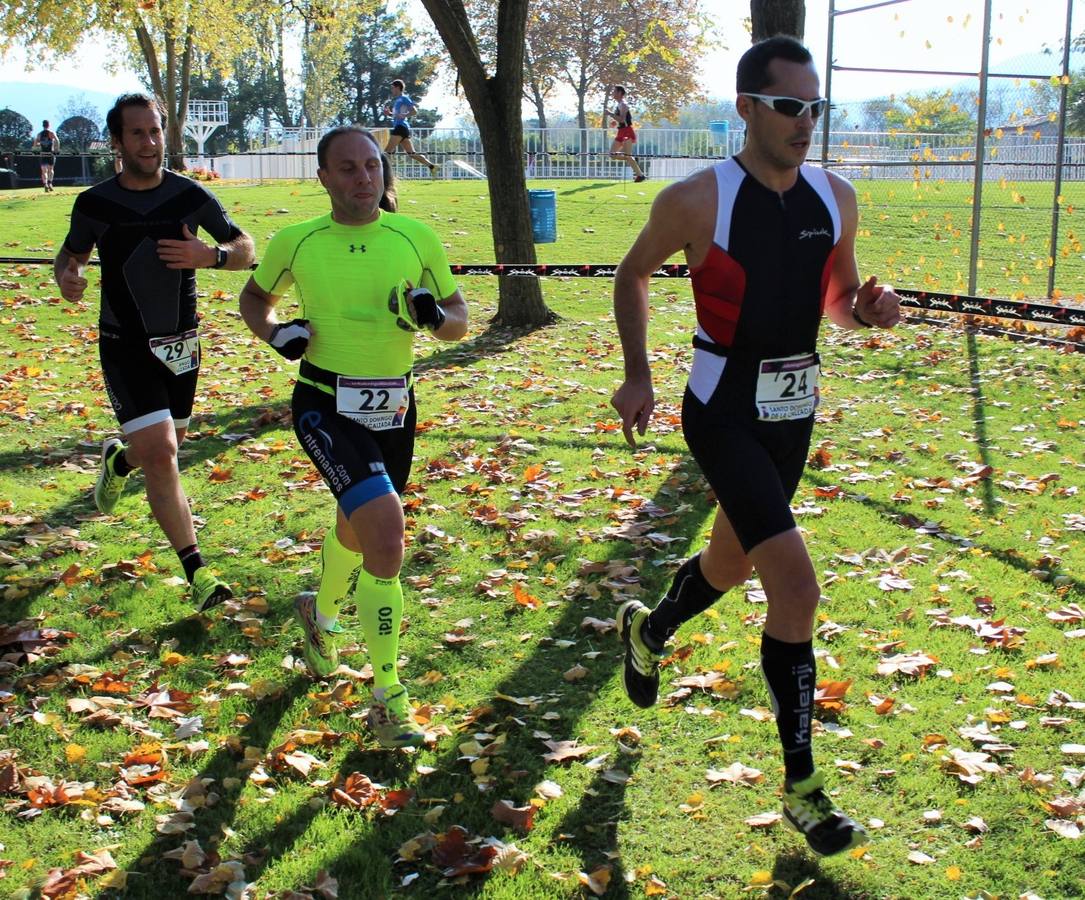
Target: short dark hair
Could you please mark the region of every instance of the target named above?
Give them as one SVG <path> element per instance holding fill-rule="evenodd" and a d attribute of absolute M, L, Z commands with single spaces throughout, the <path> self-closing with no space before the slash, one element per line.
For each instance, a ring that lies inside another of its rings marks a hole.
<path fill-rule="evenodd" d="M 318 168 L 327 169 L 327 155 L 331 144 L 336 138 L 345 134 L 359 134 L 371 141 L 380 153 L 382 162 L 384 190 L 379 204 L 380 208 L 390 212 L 396 212 L 398 206 L 394 172 L 391 161 L 372 132 L 358 125 L 345 125 L 335 127 L 323 135 L 318 143 L 317 152 Z"/>
<path fill-rule="evenodd" d="M 620 91 L 623 96 L 627 93 L 626 88 L 622 85 L 615 85 L 614 88 L 615 91 Z"/>
<path fill-rule="evenodd" d="M 44 120 L 42 124 L 43 124 L 43 128 L 49 129 L 48 128 L 50 127 L 50 123 L 49 120 Z"/>
<path fill-rule="evenodd" d="M 777 35 L 753 44 L 741 57 L 737 67 L 736 78 L 736 93 L 759 93 L 772 82 L 768 69 L 773 59 L 780 59 L 801 64 L 811 63 L 813 58 L 808 49 L 795 37 L 787 35 Z"/>
<path fill-rule="evenodd" d="M 118 97 L 113 106 L 108 112 L 106 118 L 107 127 L 111 137 L 120 140 L 123 135 L 123 109 L 130 107 L 141 107 L 153 110 L 157 112 L 164 125 L 166 118 L 164 110 L 158 100 L 146 94 L 140 93 L 127 93 Z"/>
<path fill-rule="evenodd" d="M 403 80 L 399 79 L 396 79 L 391 82 L 391 86 L 397 87 L 401 90 L 405 90 L 405 84 Z"/>

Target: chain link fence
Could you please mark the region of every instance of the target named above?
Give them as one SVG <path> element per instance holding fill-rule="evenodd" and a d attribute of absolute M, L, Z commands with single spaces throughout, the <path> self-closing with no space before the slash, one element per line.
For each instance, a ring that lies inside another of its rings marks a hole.
<path fill-rule="evenodd" d="M 1085 62 L 1081 54 L 1072 52 L 1074 12 L 1085 12 L 1081 0 L 1050 0 L 1041 4 L 1015 0 L 981 0 L 966 7 L 932 0 L 830 1 L 824 83 L 833 104 L 822 124 L 820 162 L 853 182 L 861 208 L 857 254 L 886 280 L 913 289 L 1010 297 L 1085 300 L 1085 265 L 1077 220 L 1085 200 L 1085 136 L 1069 114 L 1071 91 Z"/>

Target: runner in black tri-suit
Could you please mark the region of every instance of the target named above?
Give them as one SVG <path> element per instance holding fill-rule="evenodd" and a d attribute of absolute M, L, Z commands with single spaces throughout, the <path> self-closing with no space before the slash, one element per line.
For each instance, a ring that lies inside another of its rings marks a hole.
<path fill-rule="evenodd" d="M 817 854 L 834 854 L 866 842 L 866 831 L 834 805 L 814 764 L 810 740 L 816 679 L 812 645 L 813 623 L 820 592 L 813 566 L 789 507 L 807 457 L 816 404 L 819 367 L 815 344 L 823 313 L 842 328 L 893 327 L 899 320 L 899 297 L 872 277 L 861 284 L 853 250 L 858 216 L 854 190 L 842 177 L 804 164 L 816 121 L 827 101 L 819 97 L 819 79 L 809 52 L 793 38 L 777 37 L 755 44 L 739 62 L 737 110 L 746 123 L 746 144 L 740 154 L 669 187 L 658 195 L 646 224 L 615 276 L 615 313 L 625 358 L 625 380 L 612 399 L 629 442 L 634 445 L 634 427 L 643 436 L 655 404 L 646 347 L 649 276 L 680 249 L 689 263 L 697 316 L 694 359 L 683 403 L 683 435 L 719 501 L 709 545 L 680 567 L 667 593 L 653 611 L 634 599 L 620 607 L 617 626 L 625 648 L 624 686 L 632 702 L 647 708 L 656 702 L 662 648 L 682 623 L 711 607 L 729 588 L 743 583 L 756 568 L 767 597 L 768 607 L 760 658 L 775 713 L 785 766 L 784 814 Z"/>
<path fill-rule="evenodd" d="M 143 468 L 147 496 L 153 513 L 179 557 L 192 588 L 192 600 L 204 611 L 232 596 L 229 586 L 205 565 L 198 548 L 189 505 L 180 482 L 176 453 L 188 427 L 201 359 L 196 310 L 196 268 L 248 269 L 254 258 L 253 240 L 233 223 L 215 197 L 198 183 L 163 169 L 164 141 L 160 112 L 153 98 L 133 93 L 119 98 L 106 117 L 112 143 L 123 162 L 122 173 L 80 194 L 74 203 L 69 231 L 53 268 L 64 298 L 78 301 L 88 287 L 83 271 L 95 245 L 101 261 L 100 358 L 107 392 L 128 446 L 117 437 L 105 440 L 94 498 L 101 513 L 112 513 L 132 469 Z M 207 245 L 195 235 L 201 227 L 219 243 Z"/>
<path fill-rule="evenodd" d="M 49 120 L 44 120 L 42 130 L 35 138 L 31 148 L 38 148 L 41 152 L 40 163 L 41 179 L 45 193 L 54 192 L 53 182 L 56 154 L 59 149 L 59 139 L 56 133 L 51 129 Z"/>

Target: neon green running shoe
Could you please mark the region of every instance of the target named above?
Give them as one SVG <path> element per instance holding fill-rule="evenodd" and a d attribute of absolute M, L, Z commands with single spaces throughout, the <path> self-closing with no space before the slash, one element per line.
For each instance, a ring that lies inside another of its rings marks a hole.
<path fill-rule="evenodd" d="M 628 600 L 620 607 L 616 616 L 618 633 L 624 648 L 623 684 L 628 697 L 633 703 L 642 708 L 650 708 L 655 704 L 658 697 L 660 661 L 663 655 L 654 651 L 644 642 L 641 630 L 650 613 L 649 609 L 638 600 Z"/>
<path fill-rule="evenodd" d="M 311 593 L 303 593 L 294 600 L 294 617 L 303 630 L 303 657 L 312 676 L 319 679 L 327 677 L 339 667 L 338 653 L 332 638 L 318 626 L 316 617 L 315 596 Z"/>
<path fill-rule="evenodd" d="M 424 729 L 415 721 L 407 692 L 402 684 L 390 687 L 382 700 L 374 699 L 368 714 L 367 724 L 384 748 L 413 747 L 421 745 L 425 737 Z"/>
<path fill-rule="evenodd" d="M 233 591 L 226 582 L 217 576 L 206 566 L 202 566 L 195 571 L 192 582 L 191 590 L 192 601 L 197 605 L 199 612 L 205 612 L 233 597 Z"/>
<path fill-rule="evenodd" d="M 790 824 L 805 837 L 811 849 L 820 856 L 830 856 L 866 844 L 870 837 L 864 828 L 837 808 L 824 789 L 824 775 L 820 772 L 816 772 L 807 778 L 785 786 L 783 797 L 783 814 Z"/>
<path fill-rule="evenodd" d="M 103 514 L 111 514 L 124 490 L 128 476 L 118 476 L 113 469 L 113 463 L 116 457 L 124 451 L 124 443 L 119 439 L 115 437 L 106 440 L 103 444 L 99 474 L 94 489 L 94 501 L 97 508 Z"/>

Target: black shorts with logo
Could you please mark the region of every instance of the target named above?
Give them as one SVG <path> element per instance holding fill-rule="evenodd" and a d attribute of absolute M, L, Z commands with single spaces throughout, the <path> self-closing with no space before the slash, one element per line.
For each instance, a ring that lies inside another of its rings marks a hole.
<path fill-rule="evenodd" d="M 292 398 L 293 427 L 301 445 L 326 482 L 347 516 L 370 500 L 390 492 L 389 487 L 399 495 L 405 490 L 411 468 L 417 416 L 413 386 L 409 395 L 409 405 L 401 427 L 374 431 L 337 412 L 335 395 L 298 380 Z"/>
<path fill-rule="evenodd" d="M 720 408 L 714 395 L 706 406 L 687 386 L 683 400 L 682 425 L 687 445 L 712 488 L 746 553 L 767 539 L 793 529 L 796 525 L 789 503 L 798 488 L 808 455 L 815 416 L 785 421 L 761 421 L 749 414 Z"/>
<path fill-rule="evenodd" d="M 176 375 L 151 352 L 146 339 L 125 338 L 100 328 L 99 353 L 107 394 L 123 433 L 128 434 L 162 421 L 173 420 L 176 428 L 187 428 L 191 415 L 199 371 L 199 362 L 189 371 Z"/>

